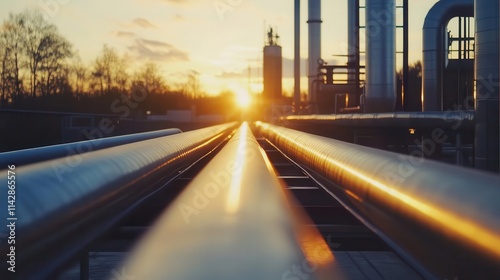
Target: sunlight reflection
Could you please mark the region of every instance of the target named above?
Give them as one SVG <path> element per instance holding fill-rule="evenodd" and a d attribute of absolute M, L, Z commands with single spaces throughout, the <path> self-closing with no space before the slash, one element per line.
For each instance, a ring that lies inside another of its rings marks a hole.
<path fill-rule="evenodd" d="M 435 204 L 431 201 L 414 194 L 404 193 L 400 186 L 388 184 L 380 180 L 375 179 L 365 172 L 341 161 L 333 158 L 332 153 L 327 153 L 318 149 L 312 144 L 301 146 L 301 153 L 307 155 L 307 159 L 314 159 L 315 162 L 324 162 L 324 166 L 329 166 L 330 171 L 335 170 L 344 173 L 343 177 L 355 182 L 354 184 L 360 188 L 369 187 L 370 197 L 377 195 L 390 204 L 395 205 L 400 204 L 397 207 L 411 213 L 424 223 L 437 227 L 441 231 L 449 235 L 458 237 L 472 244 L 497 257 L 500 257 L 500 247 L 491 244 L 500 244 L 500 236 L 495 232 L 490 231 L 477 221 L 471 220 L 450 211 L 439 205 Z M 276 133 L 276 137 L 275 141 L 289 144 L 292 147 L 296 145 L 296 135 L 289 135 L 280 131 L 265 123 L 257 122 L 257 126 L 264 130 L 269 130 L 270 134 Z M 345 192 L 355 199 L 362 201 L 364 197 L 359 197 L 357 189 L 353 189 Z M 306 163 L 314 165 L 313 161 Z M 324 167 L 322 170 L 326 171 Z"/>
<path fill-rule="evenodd" d="M 226 211 L 231 214 L 235 213 L 239 209 L 241 192 L 241 186 L 243 173 L 245 169 L 245 161 L 246 149 L 248 149 L 247 140 L 248 127 L 248 123 L 244 122 L 241 126 L 239 131 L 239 135 L 234 137 L 239 137 L 238 142 L 238 148 L 236 158 L 236 166 L 240 167 L 242 168 L 237 168 L 238 172 L 234 172 L 232 176 L 226 208 Z"/>
<path fill-rule="evenodd" d="M 389 196 L 387 199 L 395 198 L 405 204 L 411 209 L 423 216 L 426 222 L 436 224 L 442 231 L 451 231 L 462 238 L 467 239 L 478 246 L 495 255 L 500 257 L 500 247 L 491 246 L 491 244 L 500 244 L 500 236 L 494 234 L 483 228 L 474 221 L 466 220 L 464 218 L 439 207 L 425 202 L 416 197 L 411 196 L 400 191 L 394 186 L 387 185 L 375 179 L 371 178 L 355 168 L 341 162 L 330 157 L 327 157 L 319 152 L 306 146 L 304 149 L 309 150 L 305 153 L 310 153 L 319 158 L 323 158 L 327 160 L 328 164 L 336 166 L 353 176 L 351 180 L 360 180 L 366 182 Z"/>
<path fill-rule="evenodd" d="M 308 229 L 303 231 L 300 240 L 300 245 L 306 258 L 311 264 L 315 266 L 328 265 L 334 261 L 334 257 L 329 247 L 319 232 L 315 229 Z"/>

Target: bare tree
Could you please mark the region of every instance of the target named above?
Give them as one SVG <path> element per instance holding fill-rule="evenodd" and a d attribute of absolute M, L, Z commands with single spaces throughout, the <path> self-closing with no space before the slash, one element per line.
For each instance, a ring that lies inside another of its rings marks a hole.
<path fill-rule="evenodd" d="M 56 26 L 47 22 L 39 11 L 33 10 L 27 10 L 19 14 L 10 14 L 8 19 L 3 24 L 0 39 L 2 47 L 2 88 L 8 87 L 12 95 L 16 96 L 22 94 L 22 87 L 25 73 L 29 75 L 29 92 L 32 97 L 36 96 L 38 92 L 38 86 L 40 85 L 42 94 L 49 94 L 53 91 L 50 85 L 54 83 L 54 73 L 58 72 L 63 65 L 65 59 L 71 56 L 71 44 L 59 34 Z"/>
<path fill-rule="evenodd" d="M 165 81 L 161 74 L 159 67 L 154 63 L 150 62 L 142 66 L 134 75 L 132 81 L 132 86 L 138 85 L 142 86 L 150 93 L 156 94 L 165 93 L 167 89 Z"/>
<path fill-rule="evenodd" d="M 41 13 L 34 11 L 25 11 L 20 15 L 23 19 L 21 23 L 22 32 L 22 42 L 27 59 L 27 63 L 30 73 L 30 93 L 32 97 L 35 97 L 37 92 L 38 78 L 38 72 L 43 60 L 42 51 L 51 45 L 47 41 L 49 36 L 54 33 L 58 33 L 56 27 L 45 21 Z"/>
<path fill-rule="evenodd" d="M 22 35 L 23 33 L 22 27 L 24 20 L 21 15 L 10 14 L 8 20 L 3 23 L 2 25 L 0 37 L 1 63 L 1 83 L 3 99 L 6 100 L 11 100 L 22 95 L 23 91 L 22 75 L 23 53 Z"/>
<path fill-rule="evenodd" d="M 189 91 L 191 98 L 196 99 L 198 96 L 199 98 L 200 90 L 199 74 L 198 72 L 194 70 L 190 70 L 188 74 L 187 80 L 187 84 L 186 86 Z"/>
<path fill-rule="evenodd" d="M 101 55 L 95 60 L 92 71 L 92 75 L 95 80 L 93 85 L 100 84 L 102 94 L 105 89 L 108 94 L 113 90 L 111 89 L 116 89 L 123 92 L 126 87 L 128 79 L 127 68 L 127 57 L 120 57 L 115 49 L 104 45 Z"/>
<path fill-rule="evenodd" d="M 74 55 L 69 67 L 71 80 L 70 84 L 72 85 L 73 90 L 77 97 L 84 93 L 86 84 L 87 84 L 88 71 L 86 67 L 82 61 L 79 55 Z"/>
<path fill-rule="evenodd" d="M 42 79 L 41 78 L 42 91 L 42 95 L 46 95 L 55 94 L 58 86 L 60 89 L 60 83 L 61 79 L 67 79 L 68 74 L 67 64 L 65 60 L 72 55 L 71 50 L 71 45 L 62 37 L 54 33 L 52 34 L 47 34 L 42 40 L 40 46 L 40 68 Z"/>

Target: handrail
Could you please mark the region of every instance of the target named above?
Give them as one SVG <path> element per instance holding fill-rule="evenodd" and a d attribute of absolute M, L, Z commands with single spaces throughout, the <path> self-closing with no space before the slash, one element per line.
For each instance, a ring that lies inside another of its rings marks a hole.
<path fill-rule="evenodd" d="M 19 166 L 67 156 L 70 157 L 84 153 L 125 144 L 162 137 L 177 134 L 183 132 L 177 128 L 170 128 L 172 129 L 167 129 L 141 133 L 94 139 L 69 143 L 33 148 L 0 153 L 0 170 L 7 168 L 7 165 L 14 165 Z"/>
<path fill-rule="evenodd" d="M 64 166 L 64 161 L 58 159 L 15 168 L 17 179 L 15 210 L 16 252 L 17 273 L 9 276 L 14 276 L 18 279 L 45 279 L 51 277 L 55 270 L 70 260 L 85 246 L 108 229 L 140 202 L 157 191 L 176 175 L 178 171 L 209 152 L 222 142 L 236 127 L 236 122 L 221 125 L 135 143 L 128 144 L 83 154 L 76 166 Z M 0 220 L 7 221 L 7 207 L 7 171 L 0 174 L 0 192 L 3 198 L 0 202 Z M 0 254 L 5 257 L 11 249 L 3 239 L 0 245 Z M 5 261 L 0 266 L 0 279 L 6 279 L 2 276 L 7 272 Z M 58 172 L 59 168 L 68 168 L 66 176 L 60 177 Z M 1 226 L 0 232 L 3 236 L 10 234 L 9 229 Z"/>
<path fill-rule="evenodd" d="M 264 152 L 257 142 L 245 122 L 235 135 L 201 172 L 194 178 L 184 191 L 161 216 L 132 253 L 123 269 L 131 278 L 152 280 L 161 279 L 216 279 L 220 280 L 291 279 L 307 276 L 307 279 L 343 279 L 338 275 L 328 274 L 333 257 L 327 245 L 317 230 L 305 229 L 299 226 L 305 219 L 301 211 L 296 213 L 287 200 L 286 191 L 282 186 Z"/>
<path fill-rule="evenodd" d="M 473 170 L 440 163 L 415 156 L 407 156 L 352 144 L 269 124 L 258 122 L 257 127 L 262 135 L 293 160 L 303 166 L 323 182 L 324 188 L 341 201 L 347 208 L 380 236 L 398 253 L 423 275 L 427 278 L 436 279 L 499 279 L 500 269 L 500 177 Z"/>

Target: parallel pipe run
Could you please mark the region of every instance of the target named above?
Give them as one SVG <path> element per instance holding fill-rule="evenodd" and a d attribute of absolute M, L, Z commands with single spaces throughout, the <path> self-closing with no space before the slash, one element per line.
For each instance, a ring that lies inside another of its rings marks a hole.
<path fill-rule="evenodd" d="M 281 184 L 264 152 L 260 147 L 245 122 L 235 135 L 207 166 L 198 174 L 182 193 L 161 216 L 132 254 L 125 266 L 128 274 L 138 279 L 217 279 L 221 280 L 246 279 L 303 279 L 304 275 L 311 279 L 344 279 L 340 274 L 333 275 L 330 266 L 334 260 L 329 248 L 317 230 L 299 226 L 309 222 L 301 211 L 293 210 L 287 198 L 288 194 Z"/>
<path fill-rule="evenodd" d="M 27 149 L 9 152 L 0 153 L 0 169 L 7 168 L 7 165 L 15 165 L 17 166 L 30 164 L 52 159 L 67 157 L 78 157 L 79 155 L 84 153 L 131 143 L 141 141 L 177 134 L 183 132 L 179 129 L 175 128 L 167 129 L 149 132 L 126 135 L 112 137 L 102 138 L 57 145 Z"/>
<path fill-rule="evenodd" d="M 307 115 L 282 117 L 282 121 L 289 124 L 297 124 L 304 125 L 315 124 L 362 128 L 425 128 L 430 129 L 439 128 L 449 130 L 464 131 L 462 130 L 473 131 L 476 123 L 474 111 L 449 111 L 447 112 L 407 112 L 360 114 L 324 115 Z"/>
<path fill-rule="evenodd" d="M 446 30 L 449 21 L 455 17 L 472 17 L 474 14 L 474 0 L 440 0 L 430 10 L 426 16 L 423 28 L 423 52 L 422 75 L 422 107 L 423 111 L 443 111 L 442 101 L 443 89 L 443 75 L 445 68 L 445 62 L 447 55 L 447 47 L 445 43 L 447 37 Z"/>
<path fill-rule="evenodd" d="M 338 198 L 367 225 L 372 229 L 427 278 L 448 279 L 500 279 L 500 270 L 500 206 L 498 199 L 500 195 L 500 177 L 477 171 L 439 163 L 421 158 L 418 154 L 406 156 L 352 144 L 259 122 L 257 126 L 263 135 L 278 147 L 284 153 L 319 177 L 328 191 Z"/>
<path fill-rule="evenodd" d="M 82 154 L 79 161 L 69 163 L 61 159 L 57 159 L 16 168 L 17 179 L 15 217 L 19 218 L 16 222 L 16 257 L 17 268 L 16 277 L 20 279 L 40 279 L 51 278 L 55 270 L 70 260 L 86 245 L 108 229 L 141 201 L 158 190 L 177 175 L 179 171 L 209 152 L 224 140 L 235 127 L 235 122 L 198 130 L 120 146 Z M 0 175 L 0 192 L 7 194 L 7 171 Z M 0 208 L 6 210 L 0 212 L 0 219 L 7 221 L 7 199 L 2 199 L 0 203 Z M 0 243 L 0 254 L 5 256 L 9 251 L 6 240 Z M 0 278 L 4 280 L 3 274 L 8 272 L 5 263 L 0 264 Z M 9 228 L 1 227 L 0 236 L 6 236 L 10 234 Z"/>

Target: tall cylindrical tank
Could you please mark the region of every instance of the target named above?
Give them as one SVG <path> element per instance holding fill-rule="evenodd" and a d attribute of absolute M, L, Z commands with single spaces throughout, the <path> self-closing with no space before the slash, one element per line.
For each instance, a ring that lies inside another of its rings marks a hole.
<path fill-rule="evenodd" d="M 358 16 L 359 8 L 358 6 L 359 0 L 348 0 L 348 22 L 347 26 L 348 30 L 348 65 L 354 65 L 356 62 L 356 56 L 359 49 L 359 35 Z M 354 73 L 356 71 L 351 71 L 351 73 L 349 76 L 349 82 L 354 83 L 355 78 Z"/>
<path fill-rule="evenodd" d="M 301 101 L 300 94 L 300 67 L 301 63 L 300 50 L 300 0 L 295 0 L 294 3 L 294 44 L 294 110 L 295 114 L 298 114 L 300 110 L 300 105 Z"/>
<path fill-rule="evenodd" d="M 321 15 L 321 0 L 308 0 L 308 15 L 309 17 L 307 22 L 309 30 L 308 61 L 308 101 L 311 103 L 316 103 L 316 98 L 314 89 L 315 87 L 314 82 L 317 78 L 318 74 L 318 61 L 321 57 L 321 22 L 322 24 Z"/>
<path fill-rule="evenodd" d="M 274 44 L 272 45 L 264 46 L 264 66 L 263 73 L 264 83 L 263 96 L 267 102 L 272 102 L 280 99 L 282 95 L 282 47 L 278 45 Z"/>
<path fill-rule="evenodd" d="M 394 0 L 366 0 L 366 85 L 365 108 L 365 112 L 393 112 L 396 101 L 396 23 L 395 19 L 396 5 Z"/>
<path fill-rule="evenodd" d="M 396 99 L 396 65 L 395 61 L 396 52 L 395 35 L 396 31 L 395 18 L 395 0 L 366 0 L 366 85 L 365 108 L 365 112 L 389 112 L 394 111 Z"/>
<path fill-rule="evenodd" d="M 359 77 L 355 77 L 358 75 L 359 57 L 359 0 L 348 0 L 348 22 L 347 26 L 348 30 L 348 65 L 350 68 L 348 78 L 348 84 L 356 84 L 357 89 L 359 82 Z M 349 95 L 349 107 L 355 107 L 358 103 L 358 98 L 356 93 L 354 92 Z"/>
<path fill-rule="evenodd" d="M 475 166 L 480 169 L 496 172 L 499 172 L 499 144 L 500 140 L 499 129 L 499 53 L 500 49 L 499 38 L 499 0 L 475 0 L 475 7 L 476 30 L 475 37 L 475 79 L 476 83 L 475 102 L 476 115 L 475 146 Z"/>

